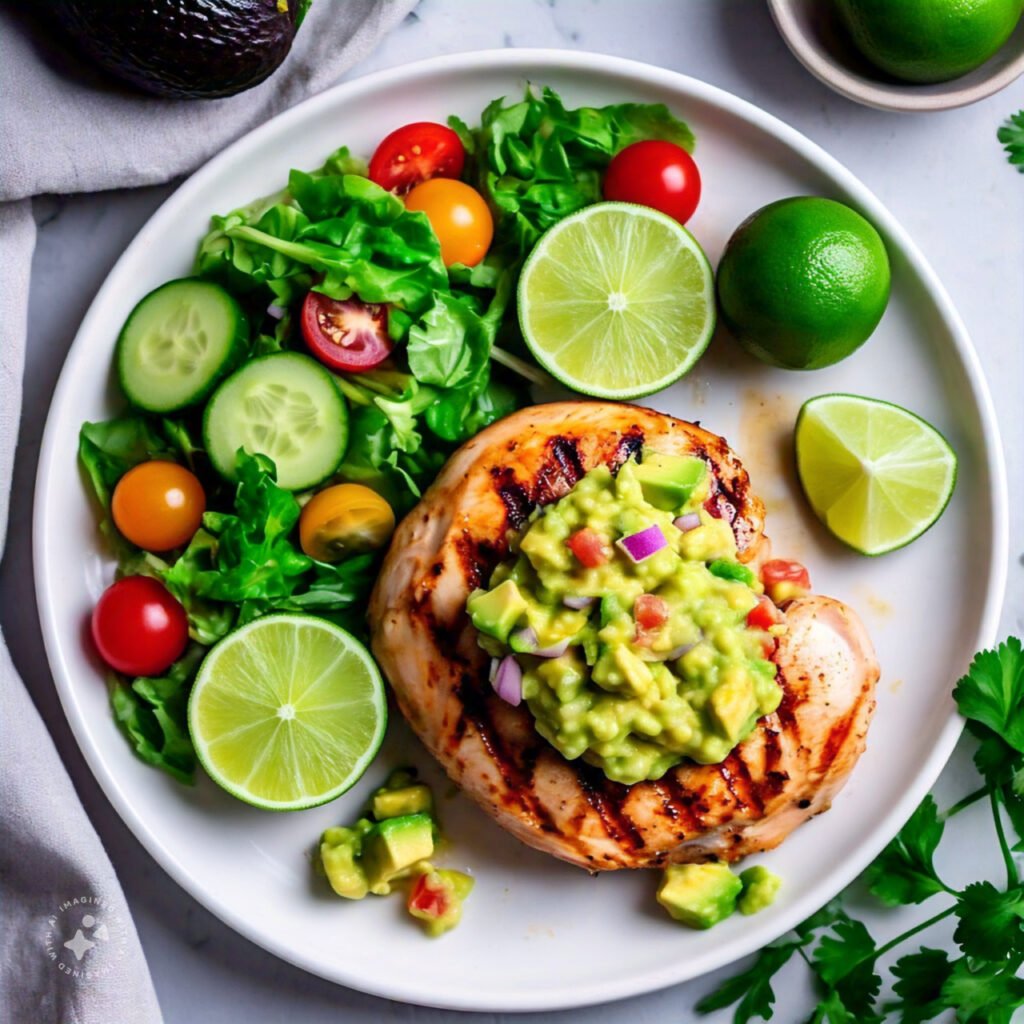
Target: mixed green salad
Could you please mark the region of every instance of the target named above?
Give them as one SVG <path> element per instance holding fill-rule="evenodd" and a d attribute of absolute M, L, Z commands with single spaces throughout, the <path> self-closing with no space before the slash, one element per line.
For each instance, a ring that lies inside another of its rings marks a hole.
<path fill-rule="evenodd" d="M 92 631 L 111 675 L 111 702 L 118 722 L 140 758 L 187 783 L 197 764 L 186 721 L 190 687 L 207 648 L 237 628 L 267 613 L 313 613 L 361 635 L 366 602 L 393 522 L 410 508 L 457 445 L 527 400 L 523 380 L 542 376 L 523 347 L 512 302 L 518 269 L 543 231 L 602 197 L 601 175 L 614 155 L 639 140 L 658 139 L 691 149 L 693 134 L 662 105 L 631 104 L 568 110 L 554 91 L 529 88 L 520 102 L 493 101 L 472 130 L 461 122 L 407 125 L 384 140 L 369 165 L 341 147 L 313 172 L 293 170 L 283 191 L 218 217 L 200 243 L 192 275 L 164 285 L 141 300 L 120 333 L 115 362 L 127 409 L 114 420 L 82 426 L 79 455 L 102 515 L 102 530 L 117 556 L 120 578 L 97 605 Z M 350 487 L 321 501 L 320 523 L 310 522 L 308 496 L 336 484 Z"/>

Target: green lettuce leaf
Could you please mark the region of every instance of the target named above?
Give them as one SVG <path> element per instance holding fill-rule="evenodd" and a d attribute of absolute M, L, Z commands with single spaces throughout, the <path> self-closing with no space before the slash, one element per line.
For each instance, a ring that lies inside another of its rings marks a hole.
<path fill-rule="evenodd" d="M 142 760 L 166 772 L 179 781 L 188 784 L 194 783 L 196 758 L 187 727 L 187 706 L 192 683 L 205 651 L 202 647 L 192 646 L 161 678 L 140 677 L 129 683 L 116 675 L 110 678 L 110 700 L 116 721 L 137 754 Z"/>

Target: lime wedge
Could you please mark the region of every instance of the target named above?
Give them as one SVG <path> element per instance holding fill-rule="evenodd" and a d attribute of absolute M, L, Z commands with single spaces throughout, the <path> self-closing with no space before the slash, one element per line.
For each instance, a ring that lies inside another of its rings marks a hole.
<path fill-rule="evenodd" d="M 843 394 L 828 394 L 808 400 L 801 409 L 795 429 L 796 462 L 801 483 L 815 514 L 837 538 L 865 555 L 880 555 L 910 543 L 936 523 L 949 501 L 956 482 L 957 462 L 955 453 L 943 437 L 923 419 L 900 407 L 883 401 Z"/>
<path fill-rule="evenodd" d="M 387 717 L 386 697 L 380 674 L 367 649 L 349 633 L 328 621 L 302 615 L 278 614 L 256 619 L 225 637 L 205 656 L 189 701 L 189 729 L 200 761 L 216 783 L 243 801 L 268 810 L 296 810 L 327 802 L 349 789 L 365 771 L 382 743 Z"/>
<path fill-rule="evenodd" d="M 519 319 L 524 337 L 537 362 L 566 386 L 596 398 L 629 399 L 651 394 L 674 382 L 691 368 L 709 344 L 716 320 L 712 270 L 699 244 L 680 223 L 650 208 L 626 203 L 598 203 L 564 219 L 542 236 L 523 267 L 518 290 Z"/>

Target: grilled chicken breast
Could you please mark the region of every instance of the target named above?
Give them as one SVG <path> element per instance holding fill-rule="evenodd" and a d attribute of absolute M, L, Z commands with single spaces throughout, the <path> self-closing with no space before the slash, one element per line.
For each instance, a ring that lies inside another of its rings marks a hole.
<path fill-rule="evenodd" d="M 609 781 L 600 770 L 581 761 L 569 761 L 537 734 L 529 710 L 500 701 L 488 683 L 488 660 L 465 613 L 466 598 L 508 553 L 507 533 L 521 527 L 533 509 L 565 495 L 583 474 L 603 463 L 615 469 L 643 446 L 665 453 L 697 455 L 709 462 L 716 484 L 706 507 L 732 524 L 742 561 L 755 562 L 764 557 L 763 504 L 750 490 L 748 476 L 723 439 L 692 424 L 643 408 L 594 402 L 566 402 L 527 408 L 491 426 L 461 448 L 396 532 L 369 608 L 373 651 L 391 683 L 402 713 L 451 778 L 502 825 L 528 845 L 590 870 L 651 867 L 715 857 L 730 860 L 778 845 L 799 823 L 827 808 L 864 748 L 879 671 L 868 636 L 854 613 L 836 600 L 813 596 L 791 602 L 785 612 L 786 630 L 775 655 L 784 701 L 721 765 L 682 763 L 659 780 L 627 786 Z"/>

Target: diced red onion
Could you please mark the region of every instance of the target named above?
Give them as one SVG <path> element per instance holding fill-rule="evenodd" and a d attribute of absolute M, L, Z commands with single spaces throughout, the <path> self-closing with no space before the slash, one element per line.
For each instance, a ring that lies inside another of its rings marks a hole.
<path fill-rule="evenodd" d="M 287 313 L 287 309 L 272 302 L 266 309 L 267 314 L 271 317 L 278 320 L 282 319 Z"/>
<path fill-rule="evenodd" d="M 616 544 L 633 562 L 638 563 L 645 560 L 666 547 L 668 543 L 659 525 L 655 524 L 636 533 L 621 538 Z"/>
<path fill-rule="evenodd" d="M 539 639 L 533 627 L 528 626 L 517 631 L 510 636 L 510 641 L 514 639 L 517 643 L 512 645 L 515 650 L 519 650 L 525 653 L 535 653 L 539 643 Z"/>
<path fill-rule="evenodd" d="M 673 520 L 673 525 L 683 532 L 687 532 L 700 526 L 701 522 L 699 514 L 695 512 L 690 512 L 678 517 Z"/>
<path fill-rule="evenodd" d="M 556 643 L 543 648 L 537 648 L 532 652 L 535 656 L 543 658 L 558 658 L 565 654 L 570 644 L 571 638 L 566 637 Z"/>
<path fill-rule="evenodd" d="M 522 670 L 513 655 L 507 655 L 499 662 L 492 684 L 498 697 L 513 706 L 518 706 L 522 700 Z"/>
<path fill-rule="evenodd" d="M 697 645 L 693 643 L 688 643 L 686 644 L 682 644 L 674 648 L 665 655 L 665 660 L 675 660 L 682 657 Z"/>
<path fill-rule="evenodd" d="M 500 662 L 500 658 L 492 657 L 489 668 L 488 680 L 493 685 L 495 679 Z"/>
<path fill-rule="evenodd" d="M 588 597 L 568 596 L 563 598 L 563 605 L 574 610 L 583 610 L 593 605 L 596 601 L 596 597 Z"/>

